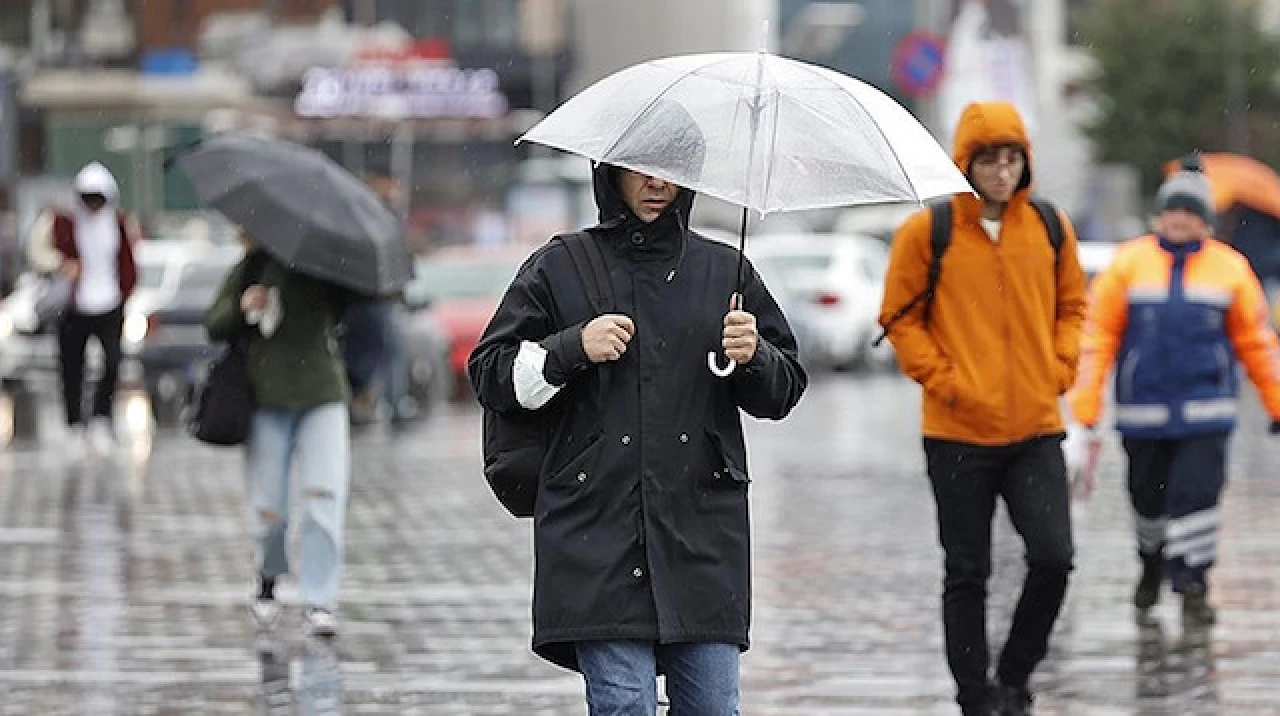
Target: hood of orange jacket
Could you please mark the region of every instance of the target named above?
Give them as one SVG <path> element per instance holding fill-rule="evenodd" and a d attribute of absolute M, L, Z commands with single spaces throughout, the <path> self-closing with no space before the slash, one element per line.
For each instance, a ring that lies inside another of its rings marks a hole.
<path fill-rule="evenodd" d="M 965 193 L 952 198 L 951 244 L 944 255 L 929 322 L 924 321 L 922 303 L 888 330 L 904 373 L 924 386 L 923 433 L 928 437 L 996 446 L 1059 432 L 1064 428 L 1057 399 L 1074 381 L 1086 304 L 1085 276 L 1079 264 L 1075 234 L 1067 217 L 1061 215 L 1066 240 L 1056 256 L 1045 226 L 1030 201 L 1031 155 L 1027 132 L 1015 108 L 1006 103 L 978 103 L 965 109 L 956 131 L 954 158 L 966 175 L 975 154 L 986 146 L 1014 145 L 1023 149 L 1029 159 L 1018 190 L 1004 210 L 998 236 L 991 237 L 981 223 L 983 201 Z M 931 212 L 926 209 L 911 217 L 895 235 L 880 321 L 882 325 L 925 289 L 931 256 Z"/>
<path fill-rule="evenodd" d="M 956 164 L 968 178 L 971 173 L 971 166 L 975 156 L 985 148 L 1000 146 L 1015 146 L 1021 149 L 1026 159 L 1022 176 L 1019 181 L 1016 195 L 1024 199 L 1028 197 L 1032 183 L 1032 151 L 1029 136 L 1019 112 L 1013 105 L 1007 102 L 977 102 L 969 105 L 963 110 L 957 126 L 953 143 L 953 158 Z M 956 195 L 962 210 L 969 214 L 980 213 L 983 201 L 974 195 Z"/>

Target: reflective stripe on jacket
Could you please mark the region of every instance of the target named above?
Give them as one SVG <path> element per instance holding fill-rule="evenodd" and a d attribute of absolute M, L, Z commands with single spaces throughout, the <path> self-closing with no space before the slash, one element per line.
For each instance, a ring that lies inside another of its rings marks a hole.
<path fill-rule="evenodd" d="M 1238 385 L 1237 360 L 1243 363 L 1271 416 L 1280 416 L 1280 352 L 1263 291 L 1246 260 L 1231 247 L 1213 240 L 1176 246 L 1153 235 L 1127 242 L 1117 253 L 1113 264 L 1093 284 L 1078 381 L 1067 399 L 1076 420 L 1086 425 L 1095 425 L 1100 417 L 1106 374 L 1115 365 L 1116 426 L 1126 436 L 1174 438 L 1230 430 L 1235 426 Z"/>

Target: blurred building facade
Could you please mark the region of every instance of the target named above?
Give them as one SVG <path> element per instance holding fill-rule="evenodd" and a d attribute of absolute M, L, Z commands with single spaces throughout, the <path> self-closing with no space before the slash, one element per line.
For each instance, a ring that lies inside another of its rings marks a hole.
<path fill-rule="evenodd" d="M 887 92 L 914 111 L 947 145 L 956 108 L 968 100 L 1004 96 L 1024 107 L 1036 142 L 1039 191 L 1073 213 L 1088 234 L 1106 238 L 1125 232 L 1120 220 L 1139 211 L 1132 178 L 1123 168 L 1097 167 L 1079 127 L 1094 107 L 1084 85 L 1090 69 L 1089 52 L 1077 43 L 1077 18 L 1098 0 L 696 0 L 118 0 L 8 0 L 0 3 L 0 208 L 39 206 L 53 187 L 89 160 L 103 161 L 120 177 L 125 205 L 149 218 L 195 209 L 195 198 L 180 176 L 164 171 L 164 158 L 203 135 L 233 127 L 257 127 L 318 147 L 355 171 L 393 172 L 406 188 L 400 208 L 418 234 L 436 244 L 544 236 L 548 227 L 579 224 L 591 216 L 585 162 L 551 160 L 546 151 L 513 144 L 522 131 L 572 93 L 620 68 L 652 57 L 689 52 L 769 49 L 855 75 Z M 946 70 L 936 84 L 904 86 L 901 71 L 904 44 L 922 37 L 946 41 Z M 1280 0 L 1261 0 L 1265 19 L 1280 28 Z M 699 204 L 714 215 L 714 201 Z"/>

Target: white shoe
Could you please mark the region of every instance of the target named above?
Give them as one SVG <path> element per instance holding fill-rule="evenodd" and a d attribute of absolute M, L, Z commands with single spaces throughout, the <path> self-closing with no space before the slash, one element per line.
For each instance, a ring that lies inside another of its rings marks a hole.
<path fill-rule="evenodd" d="M 105 418 L 95 418 L 90 424 L 87 430 L 88 443 L 94 454 L 99 457 L 108 457 L 115 452 L 116 444 L 110 421 Z"/>
<path fill-rule="evenodd" d="M 278 621 L 282 610 L 277 600 L 255 597 L 248 606 L 258 630 L 272 630 Z"/>
<path fill-rule="evenodd" d="M 71 425 L 68 429 L 61 447 L 63 457 L 68 464 L 77 465 L 84 461 L 86 454 L 86 445 L 85 432 L 83 426 Z"/>
<path fill-rule="evenodd" d="M 311 608 L 306 611 L 305 616 L 308 634 L 313 637 L 324 638 L 331 638 L 336 636 L 338 632 L 338 620 L 331 611 L 317 608 Z"/>

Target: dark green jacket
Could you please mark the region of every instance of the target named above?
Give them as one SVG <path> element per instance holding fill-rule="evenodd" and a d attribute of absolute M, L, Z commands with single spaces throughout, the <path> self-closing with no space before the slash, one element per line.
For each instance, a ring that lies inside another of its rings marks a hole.
<path fill-rule="evenodd" d="M 339 320 L 353 296 L 340 288 L 289 270 L 273 259 L 266 259 L 256 284 L 279 289 L 284 317 L 272 337 L 264 337 L 258 327 L 248 325 L 240 308 L 241 296 L 248 284 L 245 276 L 251 257 L 246 257 L 230 271 L 218 295 L 205 315 L 204 324 L 211 340 L 228 341 L 244 335 L 250 336 L 248 359 L 249 372 L 259 407 L 293 410 L 304 410 L 333 402 L 347 402 L 350 393 L 341 351 L 336 334 Z"/>

